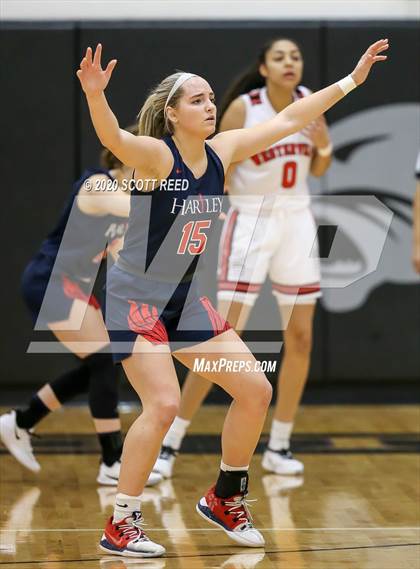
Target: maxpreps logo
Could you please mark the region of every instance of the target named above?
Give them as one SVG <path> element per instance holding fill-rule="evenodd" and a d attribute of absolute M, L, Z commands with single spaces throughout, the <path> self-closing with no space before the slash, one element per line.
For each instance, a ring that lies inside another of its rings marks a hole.
<path fill-rule="evenodd" d="M 359 307 L 376 287 L 387 282 L 407 284 L 417 282 L 418 278 L 411 267 L 412 215 L 412 203 L 415 186 L 414 169 L 419 143 L 419 133 L 420 105 L 413 103 L 388 105 L 354 114 L 332 125 L 331 134 L 334 145 L 334 161 L 326 177 L 328 189 L 324 193 L 332 197 L 313 199 L 312 206 L 319 225 L 339 226 L 334 241 L 336 254 L 322 260 L 322 286 L 325 287 L 322 301 L 326 308 L 333 311 L 353 310 Z M 383 204 L 391 211 L 393 216 L 377 269 L 367 274 L 366 268 L 377 253 L 371 245 L 376 233 L 383 231 L 386 225 Z M 368 195 L 377 197 L 376 204 L 365 199 Z"/>

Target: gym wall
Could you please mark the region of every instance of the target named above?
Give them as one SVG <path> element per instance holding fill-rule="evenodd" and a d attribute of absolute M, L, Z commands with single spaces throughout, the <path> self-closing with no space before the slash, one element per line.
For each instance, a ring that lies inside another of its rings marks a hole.
<path fill-rule="evenodd" d="M 313 183 L 314 192 L 328 195 L 373 195 L 394 213 L 391 225 L 376 271 L 361 279 L 357 274 L 364 262 L 364 245 L 359 239 L 358 225 L 375 228 L 375 216 L 355 206 L 357 215 L 349 218 L 349 208 L 337 208 L 337 224 L 346 244 L 341 265 L 323 260 L 323 271 L 330 282 L 316 313 L 311 381 L 320 382 L 364 381 L 368 379 L 410 381 L 420 376 L 420 280 L 411 267 L 411 204 L 415 186 L 414 167 L 419 138 L 419 67 L 413 62 L 413 54 L 419 53 L 420 40 L 415 22 L 379 22 L 195 22 L 183 23 L 157 21 L 153 22 L 28 23 L 4 22 L 1 31 L 3 62 L 1 68 L 3 112 L 1 119 L 3 170 L 3 226 L 9 241 L 1 285 L 4 303 L 3 314 L 1 376 L 4 389 L 37 386 L 72 364 L 73 356 L 25 354 L 29 342 L 46 336 L 32 331 L 32 325 L 19 292 L 21 272 L 56 219 L 73 182 L 86 166 L 97 164 L 100 147 L 90 121 L 85 100 L 75 73 L 86 47 L 102 42 L 105 59 L 117 58 L 119 62 L 106 95 L 122 126 L 133 121 L 149 89 L 176 68 L 201 74 L 209 80 L 219 100 L 231 79 L 254 59 L 259 47 L 269 38 L 283 35 L 298 40 L 306 57 L 303 84 L 315 90 L 349 73 L 365 47 L 377 38 L 388 37 L 392 46 L 388 64 L 374 69 L 367 85 L 352 94 L 327 114 L 335 147 L 334 163 L 327 176 Z M 273 310 L 265 325 L 271 336 L 280 340 L 275 304 L 266 285 L 248 327 L 257 322 L 260 303 L 272 303 Z M 314 209 L 316 216 L 328 226 L 328 208 L 322 200 Z M 357 282 L 344 288 L 336 278 L 340 271 L 348 271 Z M 207 268 L 213 278 L 215 266 Z"/>

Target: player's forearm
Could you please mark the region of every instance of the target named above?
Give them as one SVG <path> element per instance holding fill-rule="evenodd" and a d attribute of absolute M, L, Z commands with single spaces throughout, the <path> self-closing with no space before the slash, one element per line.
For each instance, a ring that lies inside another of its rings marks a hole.
<path fill-rule="evenodd" d="M 335 83 L 323 89 L 296 101 L 287 107 L 277 115 L 276 119 L 279 125 L 279 130 L 284 137 L 285 124 L 287 126 L 287 130 L 290 134 L 299 131 L 328 110 L 343 98 L 345 95 L 343 91 L 337 83 Z"/>
<path fill-rule="evenodd" d="M 417 186 L 413 206 L 413 244 L 415 248 L 420 249 L 420 182 L 417 182 Z"/>
<path fill-rule="evenodd" d="M 91 119 L 98 137 L 103 146 L 112 151 L 118 146 L 118 142 L 120 138 L 120 128 L 117 119 L 109 106 L 104 93 L 103 92 L 99 95 L 94 97 L 87 97 L 87 98 Z"/>
<path fill-rule="evenodd" d="M 318 177 L 323 176 L 330 166 L 332 159 L 332 155 L 326 156 L 322 156 L 316 153 L 313 158 L 311 164 L 310 171 L 313 176 Z"/>

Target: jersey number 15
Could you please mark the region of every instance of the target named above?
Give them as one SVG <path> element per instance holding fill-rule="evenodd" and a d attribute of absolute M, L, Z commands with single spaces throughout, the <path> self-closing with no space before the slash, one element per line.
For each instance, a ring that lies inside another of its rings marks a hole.
<path fill-rule="evenodd" d="M 182 230 L 182 237 L 176 254 L 185 254 L 186 250 L 192 255 L 196 255 L 203 252 L 207 243 L 207 235 L 202 230 L 210 228 L 211 220 L 203 220 L 199 221 L 191 221 L 185 224 Z"/>

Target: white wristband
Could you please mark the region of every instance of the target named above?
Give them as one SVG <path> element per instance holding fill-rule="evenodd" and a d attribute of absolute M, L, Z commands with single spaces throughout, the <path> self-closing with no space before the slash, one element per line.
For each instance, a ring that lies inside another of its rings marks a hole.
<path fill-rule="evenodd" d="M 318 155 L 322 157 L 328 157 L 332 154 L 333 148 L 333 146 L 331 142 L 328 145 L 322 148 L 317 148 L 316 150 Z"/>
<path fill-rule="evenodd" d="M 357 85 L 351 75 L 349 75 L 337 82 L 337 84 L 343 92 L 345 96 L 346 95 L 351 91 L 357 87 Z"/>

